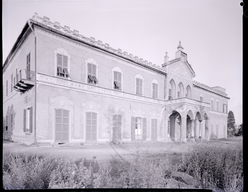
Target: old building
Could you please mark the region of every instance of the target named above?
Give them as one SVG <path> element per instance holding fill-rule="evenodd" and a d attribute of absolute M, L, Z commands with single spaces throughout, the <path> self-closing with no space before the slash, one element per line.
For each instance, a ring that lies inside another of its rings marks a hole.
<path fill-rule="evenodd" d="M 4 133 L 8 135 L 15 141 L 26 143 L 42 142 L 51 143 L 67 143 L 102 142 L 129 142 L 137 140 L 154 141 L 185 141 L 198 139 L 227 138 L 227 114 L 228 98 L 224 88 L 218 87 L 209 87 L 194 80 L 195 74 L 180 43 L 177 48 L 175 59 L 171 60 L 165 55 L 163 64 L 158 66 L 119 49 L 115 49 L 93 38 L 87 38 L 66 26 L 62 26 L 57 22 L 51 22 L 49 18 L 36 15 L 28 20 L 7 58 L 3 66 L 3 107 Z"/>

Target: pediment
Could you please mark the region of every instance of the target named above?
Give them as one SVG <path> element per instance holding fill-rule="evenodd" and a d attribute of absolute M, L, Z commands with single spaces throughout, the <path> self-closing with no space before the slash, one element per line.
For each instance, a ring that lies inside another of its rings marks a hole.
<path fill-rule="evenodd" d="M 175 61 L 177 62 L 171 63 L 168 67 L 168 72 L 172 73 L 179 76 L 187 78 L 191 78 L 195 77 L 195 73 L 190 65 L 187 61 L 183 62 L 180 59 L 179 61 Z"/>

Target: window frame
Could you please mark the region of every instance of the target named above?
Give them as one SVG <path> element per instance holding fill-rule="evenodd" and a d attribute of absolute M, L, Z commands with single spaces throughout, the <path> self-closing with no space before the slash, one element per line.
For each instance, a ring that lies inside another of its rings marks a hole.
<path fill-rule="evenodd" d="M 220 101 L 216 100 L 216 111 L 219 111 L 219 102 Z"/>
<path fill-rule="evenodd" d="M 211 109 L 212 111 L 215 110 L 214 107 L 214 100 L 215 99 L 211 98 Z"/>
<path fill-rule="evenodd" d="M 135 95 L 142 96 L 144 96 L 144 78 L 139 74 L 135 76 Z M 137 79 L 140 80 L 141 80 L 142 84 L 141 89 L 141 94 L 138 94 L 137 91 Z"/>
<path fill-rule="evenodd" d="M 150 132 L 150 136 L 152 141 L 153 141 L 152 134 L 152 132 L 153 128 L 156 128 L 156 136 L 154 141 L 157 141 L 158 137 L 158 119 L 153 117 L 152 116 L 150 123 L 151 121 Z M 153 127 L 154 124 L 154 120 L 156 123 L 156 127 Z"/>
<path fill-rule="evenodd" d="M 123 75 L 122 71 L 118 70 L 116 70 L 116 68 L 112 70 L 112 88 L 115 90 L 122 91 L 123 89 Z M 115 79 L 115 73 L 118 74 L 120 74 L 120 80 L 119 80 L 117 79 L 119 78 Z M 120 82 L 120 87 L 118 88 L 115 87 L 116 81 L 119 85 Z"/>
<path fill-rule="evenodd" d="M 6 80 L 6 96 L 8 96 L 8 80 Z"/>
<path fill-rule="evenodd" d="M 158 99 L 159 97 L 159 85 L 157 80 L 155 78 L 151 83 L 151 97 L 154 99 Z M 156 93 L 156 97 L 154 97 L 154 85 L 153 87 L 154 83 L 157 87 L 157 90 L 155 91 Z"/>
<path fill-rule="evenodd" d="M 30 107 L 25 108 L 24 111 L 23 121 L 25 121 L 23 125 L 23 132 L 27 134 L 32 134 L 33 130 L 33 107 L 30 106 Z"/>
<path fill-rule="evenodd" d="M 85 83 L 87 83 L 89 85 L 99 86 L 98 69 L 98 65 L 96 61 L 94 59 L 90 58 L 86 60 L 85 61 L 86 66 L 85 69 L 86 69 L 85 72 L 86 70 L 85 77 Z M 95 77 L 96 83 L 89 83 L 88 80 L 89 77 L 87 76 L 89 76 L 88 71 L 88 64 L 90 64 L 95 65 L 96 69 L 96 75 Z"/>
<path fill-rule="evenodd" d="M 96 115 L 96 140 L 94 141 L 93 142 L 97 142 L 98 140 L 98 126 L 99 122 L 98 120 L 99 116 L 98 112 L 93 110 L 91 110 L 87 111 L 89 110 L 85 111 L 84 116 L 85 114 L 85 118 L 84 123 L 85 123 L 84 130 L 84 138 L 85 142 L 92 142 L 92 141 L 93 140 L 88 141 L 90 140 L 87 140 L 87 114 L 89 113 L 93 114 L 91 113 L 95 113 Z M 91 117 L 91 121 L 92 123 L 92 119 Z M 91 125 L 92 127 L 92 124 Z"/>
<path fill-rule="evenodd" d="M 68 52 L 65 49 L 61 48 L 57 48 L 59 49 L 54 50 L 54 76 L 59 78 L 68 79 L 70 80 L 71 78 L 71 69 L 70 71 L 71 66 L 70 65 L 71 57 Z M 61 70 L 63 74 L 64 69 L 66 69 L 68 77 L 64 76 L 59 76 L 58 73 L 58 67 L 61 67 L 59 66 L 58 65 L 58 55 L 61 55 L 62 57 L 62 63 Z M 63 69 L 63 58 L 66 57 L 67 59 L 67 69 L 65 66 Z"/>

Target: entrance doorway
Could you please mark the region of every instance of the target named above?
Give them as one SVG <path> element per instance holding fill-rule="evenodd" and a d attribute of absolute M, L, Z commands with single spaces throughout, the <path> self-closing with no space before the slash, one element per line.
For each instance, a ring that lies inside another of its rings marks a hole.
<path fill-rule="evenodd" d="M 169 118 L 170 126 L 169 124 L 170 131 L 169 129 L 169 134 L 172 141 L 178 140 L 180 138 L 181 118 L 180 114 L 178 112 L 174 111 L 170 116 Z"/>

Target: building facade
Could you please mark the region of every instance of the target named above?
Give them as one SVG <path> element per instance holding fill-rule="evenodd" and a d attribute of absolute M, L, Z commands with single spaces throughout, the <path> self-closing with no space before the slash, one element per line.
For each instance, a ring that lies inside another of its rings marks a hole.
<path fill-rule="evenodd" d="M 218 87 L 209 87 L 194 80 L 195 72 L 187 60 L 187 56 L 180 42 L 178 46 L 175 59 L 171 60 L 165 55 L 163 64 L 158 66 L 119 49 L 115 49 L 93 38 L 87 38 L 66 26 L 62 26 L 57 22 L 51 22 L 49 18 L 36 15 L 28 20 L 7 58 L 3 66 L 3 109 L 4 133 L 13 140 L 25 143 L 59 143 L 130 142 L 138 140 L 151 141 L 185 141 L 201 139 L 227 138 L 227 116 L 228 98 L 224 88 Z"/>

